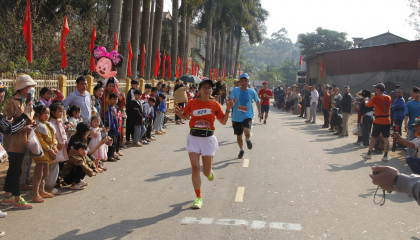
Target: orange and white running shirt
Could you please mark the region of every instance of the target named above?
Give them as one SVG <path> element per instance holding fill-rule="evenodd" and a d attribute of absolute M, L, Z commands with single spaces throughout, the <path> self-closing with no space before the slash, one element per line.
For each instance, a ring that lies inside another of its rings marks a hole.
<path fill-rule="evenodd" d="M 211 100 L 207 102 L 203 102 L 198 99 L 194 99 L 189 101 L 183 110 L 185 115 L 191 115 L 191 119 L 189 123 L 189 127 L 192 128 L 210 129 L 215 130 L 214 124 L 215 118 L 220 119 L 224 118 L 224 113 L 219 103 L 215 100 Z"/>

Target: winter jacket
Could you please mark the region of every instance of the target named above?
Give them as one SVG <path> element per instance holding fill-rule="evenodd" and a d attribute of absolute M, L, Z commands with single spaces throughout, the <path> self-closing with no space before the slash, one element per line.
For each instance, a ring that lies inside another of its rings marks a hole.
<path fill-rule="evenodd" d="M 67 137 L 65 129 L 65 127 L 63 124 L 61 118 L 60 120 L 58 119 L 50 118 L 49 121 L 54 127 L 56 131 L 56 138 L 58 143 L 63 142 L 67 142 Z M 59 150 L 59 151 L 56 156 L 56 160 L 53 161 L 53 163 L 59 162 L 66 161 L 68 160 L 68 156 L 66 148 L 66 146 L 64 146 L 63 149 Z"/>
<path fill-rule="evenodd" d="M 341 102 L 341 111 L 344 113 L 351 113 L 352 103 L 352 96 L 349 92 L 345 94 L 344 93 L 343 98 Z"/>
<path fill-rule="evenodd" d="M 141 102 L 141 100 L 137 101 L 136 99 L 132 99 L 130 105 L 130 109 L 126 112 L 130 112 L 131 119 L 130 124 L 133 125 L 143 125 L 142 119 L 144 119 L 143 109 L 143 105 Z"/>
<path fill-rule="evenodd" d="M 41 146 L 44 153 L 44 155 L 40 157 L 34 158 L 33 159 L 34 161 L 38 163 L 47 162 L 50 164 L 54 163 L 52 158 L 47 150 L 51 149 L 55 146 L 57 146 L 56 131 L 54 126 L 50 122 L 46 122 L 45 124 L 37 120 L 36 122 L 38 125 L 36 129 L 35 130 L 36 136 L 37 136 Z M 46 125 L 48 125 L 48 129 L 47 127 Z"/>
<path fill-rule="evenodd" d="M 87 155 L 83 157 L 72 147 L 69 152 L 69 161 L 65 162 L 63 166 L 62 173 L 62 174 L 64 178 L 71 174 L 72 171 L 74 167 L 80 166 L 85 174 L 86 174 L 90 177 L 92 177 L 94 172 L 96 172 L 96 169 L 95 164 Z"/>
<path fill-rule="evenodd" d="M 119 121 L 118 116 L 117 114 L 119 110 L 118 106 L 115 106 L 117 113 L 113 110 L 111 105 L 109 105 L 107 110 L 105 113 L 105 121 L 104 126 L 107 128 L 109 128 L 108 136 L 113 137 L 118 135 L 119 133 Z"/>
<path fill-rule="evenodd" d="M 134 91 L 137 89 L 131 88 L 128 92 L 126 98 L 126 102 L 125 106 L 127 117 L 127 125 L 135 125 L 130 122 L 131 120 L 132 122 L 131 110 L 130 112 L 132 100 L 135 100 L 134 93 Z"/>
<path fill-rule="evenodd" d="M 394 118 L 394 120 L 404 120 L 405 114 L 405 109 L 406 105 L 405 101 L 403 97 L 399 97 L 401 98 L 396 99 L 392 105 L 393 114 Z"/>
<path fill-rule="evenodd" d="M 26 152 L 27 144 L 27 139 L 28 133 L 21 129 L 13 135 L 9 136 L 10 135 L 4 135 L 4 139 L 3 146 L 7 152 L 24 153 Z M 23 104 L 21 99 L 20 94 L 17 93 L 10 98 L 5 107 L 4 112 L 5 116 L 9 119 L 12 118 L 16 121 L 23 113 L 25 108 L 25 104 Z M 27 116 L 25 125 L 30 125 L 35 114 L 33 110 L 30 115 L 25 115 Z"/>
<path fill-rule="evenodd" d="M 184 103 L 188 102 L 188 97 L 186 92 L 189 90 L 189 87 L 187 86 L 183 87 L 179 87 L 176 91 L 175 89 L 174 96 L 174 102 L 177 103 Z"/>
<path fill-rule="evenodd" d="M 154 119 L 154 108 L 147 102 L 143 104 L 144 111 L 143 112 L 146 119 Z"/>

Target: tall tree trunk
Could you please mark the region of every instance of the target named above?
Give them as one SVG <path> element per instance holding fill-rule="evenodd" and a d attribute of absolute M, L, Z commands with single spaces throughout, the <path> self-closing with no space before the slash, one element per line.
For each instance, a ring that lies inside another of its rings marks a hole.
<path fill-rule="evenodd" d="M 121 81 L 126 78 L 127 74 L 128 62 L 128 44 L 131 38 L 131 30 L 132 18 L 133 0 L 124 0 L 123 9 L 123 17 L 121 27 L 121 42 L 120 47 L 121 45 L 120 53 L 124 58 L 123 65 L 118 70 L 117 78 Z"/>
<path fill-rule="evenodd" d="M 229 76 L 232 76 L 232 72 L 233 66 L 234 56 L 233 58 L 234 54 L 233 52 L 234 46 L 234 42 L 235 38 L 234 33 L 234 26 L 232 23 L 231 30 L 230 46 L 229 53 Z"/>
<path fill-rule="evenodd" d="M 150 20 L 149 37 L 149 46 L 147 50 L 146 49 L 147 53 L 146 68 L 145 76 L 146 74 L 146 79 L 151 79 L 152 77 L 152 73 L 153 71 L 151 67 L 152 63 L 152 58 L 155 53 L 154 53 L 152 45 L 153 34 L 155 19 L 155 6 L 156 0 L 152 0 L 152 3 Z"/>
<path fill-rule="evenodd" d="M 219 63 L 220 46 L 220 31 L 219 29 L 215 35 L 215 49 L 214 62 L 213 60 L 214 64 L 214 68 L 218 69 L 220 68 Z"/>
<path fill-rule="evenodd" d="M 240 49 L 241 39 L 242 35 L 241 34 L 237 40 L 237 47 L 236 49 L 235 64 L 233 78 L 235 79 L 237 75 L 237 69 L 239 61 L 239 55 Z"/>
<path fill-rule="evenodd" d="M 162 29 L 163 5 L 164 1 L 162 0 L 156 0 L 156 7 L 154 23 L 153 37 L 152 52 L 151 50 L 152 57 L 151 68 L 151 72 L 154 72 L 157 49 L 160 48 L 161 35 Z"/>
<path fill-rule="evenodd" d="M 143 43 L 147 52 L 144 54 L 145 59 L 144 60 L 146 64 L 147 56 L 146 54 L 148 52 L 147 50 L 149 46 L 149 38 L 150 18 L 150 1 L 152 0 L 143 0 L 142 24 L 141 27 L 141 42 L 140 49 L 141 53 L 140 57 L 143 53 Z M 142 59 L 140 58 L 138 66 L 139 71 L 141 72 L 142 63 Z M 145 73 L 144 71 L 144 76 L 140 76 L 144 78 L 146 77 Z"/>
<path fill-rule="evenodd" d="M 186 26 L 186 33 L 185 50 L 184 50 L 186 57 L 186 61 L 188 61 L 189 56 L 190 58 L 189 51 L 189 44 L 190 32 L 191 18 L 189 17 L 187 17 Z M 186 69 L 186 74 L 188 71 L 188 69 Z M 192 67 L 191 65 L 190 67 Z"/>
<path fill-rule="evenodd" d="M 131 37 L 131 41 L 133 56 L 131 67 L 131 79 L 136 79 L 137 77 L 137 70 L 138 56 L 139 46 L 140 26 L 140 19 L 141 1 L 143 0 L 133 0 L 133 13 L 132 20 Z"/>
<path fill-rule="evenodd" d="M 203 75 L 206 76 L 209 72 L 211 65 L 211 58 L 212 46 L 211 42 L 212 36 L 212 20 L 209 20 L 207 24 L 207 28 L 206 47 L 206 54 L 205 63 L 205 67 Z M 209 78 L 211 77 L 209 76 L 208 76 Z"/>
<path fill-rule="evenodd" d="M 176 72 L 178 49 L 178 17 L 179 15 L 178 10 L 179 4 L 179 0 L 173 0 L 172 3 L 172 30 L 171 49 L 171 73 L 173 74 L 177 73 Z"/>
<path fill-rule="evenodd" d="M 226 68 L 226 76 L 230 76 L 230 71 L 229 73 L 230 65 L 230 55 L 231 57 L 230 48 L 231 50 L 230 46 L 231 40 L 230 40 L 232 35 L 231 32 L 228 32 L 227 34 L 226 51 L 226 56 L 225 60 Z"/>
<path fill-rule="evenodd" d="M 185 66 L 186 56 L 185 48 L 186 32 L 186 0 L 181 0 L 181 7 L 180 16 L 181 20 L 180 27 L 179 50 L 179 54 L 182 59 L 182 61 L 181 66 L 183 70 Z M 185 73 L 185 71 L 182 72 Z"/>
<path fill-rule="evenodd" d="M 225 29 L 223 28 L 221 32 L 220 43 L 220 47 L 219 62 L 220 68 L 223 75 L 224 65 L 225 46 L 226 36 Z"/>
<path fill-rule="evenodd" d="M 107 51 L 111 51 L 113 48 L 114 31 L 116 33 L 118 37 L 119 33 L 120 26 L 121 12 L 121 8 L 120 10 L 122 0 L 111 0 L 110 4 L 111 6 L 109 20 L 108 37 L 106 46 L 107 50 Z"/>

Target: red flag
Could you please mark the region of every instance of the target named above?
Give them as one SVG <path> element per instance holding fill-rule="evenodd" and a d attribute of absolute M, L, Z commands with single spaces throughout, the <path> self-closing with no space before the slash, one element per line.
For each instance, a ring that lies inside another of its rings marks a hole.
<path fill-rule="evenodd" d="M 89 49 L 91 53 L 90 64 L 90 71 L 95 71 L 95 60 L 92 53 L 93 53 L 93 49 L 95 44 L 96 37 L 96 33 L 95 26 L 93 26 L 93 30 L 91 38 L 91 40 L 90 44 Z"/>
<path fill-rule="evenodd" d="M 61 68 L 66 68 L 67 66 L 67 60 L 65 46 L 65 39 L 67 35 L 69 32 L 69 28 L 67 20 L 67 17 L 65 17 L 65 19 L 62 32 L 60 43 L 60 50 L 62 54 L 61 64 Z"/>
<path fill-rule="evenodd" d="M 300 54 L 300 56 L 299 65 L 302 66 L 302 54 Z"/>
<path fill-rule="evenodd" d="M 224 65 L 224 71 L 223 75 L 223 79 L 224 81 L 226 76 L 226 72 L 225 63 Z"/>
<path fill-rule="evenodd" d="M 155 63 L 155 66 L 154 75 L 157 79 L 159 68 L 160 68 L 160 64 L 161 60 L 160 55 L 159 48 L 157 48 Z"/>
<path fill-rule="evenodd" d="M 186 59 L 186 66 L 185 73 L 187 76 L 189 72 L 188 61 L 188 56 Z"/>
<path fill-rule="evenodd" d="M 117 50 L 118 46 L 118 40 L 116 32 L 114 32 L 114 43 L 113 50 Z"/>
<path fill-rule="evenodd" d="M 178 68 L 179 60 L 179 56 L 177 56 L 176 69 L 176 79 L 180 78 L 179 77 L 179 72 Z"/>
<path fill-rule="evenodd" d="M 27 3 L 25 14 L 24 24 L 23 29 L 25 39 L 27 46 L 27 61 L 31 63 L 32 63 L 32 30 L 31 21 L 30 4 L 30 0 L 28 0 Z"/>
<path fill-rule="evenodd" d="M 213 81 L 217 80 L 217 69 L 214 69 L 213 72 Z"/>
<path fill-rule="evenodd" d="M 144 73 L 145 61 L 145 54 L 146 52 L 145 45 L 143 42 L 143 47 L 141 55 L 142 60 L 141 71 L 141 75 L 143 78 Z"/>
<path fill-rule="evenodd" d="M 180 57 L 180 76 L 183 76 L 183 70 L 182 61 L 182 57 Z"/>
<path fill-rule="evenodd" d="M 131 41 L 129 41 L 128 50 L 129 50 L 129 54 L 128 69 L 128 76 L 132 76 L 131 71 L 131 64 L 133 56 L 132 48 L 131 45 Z"/>
<path fill-rule="evenodd" d="M 168 62 L 168 78 L 170 81 L 172 77 L 171 74 L 171 58 L 169 54 L 168 54 L 167 58 Z"/>
<path fill-rule="evenodd" d="M 322 59 L 321 66 L 321 77 L 325 76 L 324 75 L 325 65 L 323 60 Z"/>
<path fill-rule="evenodd" d="M 162 70 L 162 79 L 164 79 L 165 75 L 165 67 L 166 55 L 164 51 L 163 57 Z"/>

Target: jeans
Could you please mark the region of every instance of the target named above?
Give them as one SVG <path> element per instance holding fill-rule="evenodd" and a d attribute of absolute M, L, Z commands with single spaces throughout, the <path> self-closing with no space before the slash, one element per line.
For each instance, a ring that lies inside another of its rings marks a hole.
<path fill-rule="evenodd" d="M 114 157 L 114 154 L 116 150 L 119 145 L 118 138 L 119 140 L 119 135 L 117 135 L 112 137 L 111 137 L 113 141 L 111 146 L 108 147 L 108 151 L 107 154 L 108 158 Z M 119 150 L 119 147 L 118 148 Z"/>
<path fill-rule="evenodd" d="M 324 121 L 324 126 L 329 126 L 329 113 L 328 109 L 323 109 Z"/>
<path fill-rule="evenodd" d="M 296 101 L 295 102 L 296 115 L 299 115 L 299 101 L 298 100 Z"/>
<path fill-rule="evenodd" d="M 306 107 L 305 116 L 307 120 L 308 122 L 310 118 L 310 107 Z"/>
<path fill-rule="evenodd" d="M 310 108 L 310 118 L 309 120 L 315 123 L 316 123 L 316 118 L 317 104 L 315 103 L 316 104 L 312 104 Z"/>
<path fill-rule="evenodd" d="M 303 100 L 302 103 L 301 113 L 300 116 L 302 117 L 306 117 L 306 103 L 305 105 L 306 101 L 307 100 Z"/>
<path fill-rule="evenodd" d="M 350 113 L 346 113 L 344 112 L 342 113 L 343 123 L 343 130 L 342 135 L 348 135 L 348 122 L 350 115 Z"/>
<path fill-rule="evenodd" d="M 160 112 L 156 114 L 156 118 L 154 124 L 154 129 L 156 133 L 162 131 L 162 126 L 164 118 L 164 112 Z"/>
<path fill-rule="evenodd" d="M 21 195 L 20 190 L 20 180 L 22 173 L 22 164 L 24 159 L 25 153 L 22 153 L 8 152 L 9 166 L 5 180 L 5 182 L 3 190 L 6 192 L 11 192 L 13 196 L 19 196 Z"/>
<path fill-rule="evenodd" d="M 144 133 L 145 135 L 146 129 L 144 125 L 134 125 L 135 132 L 134 135 L 134 140 L 133 144 L 137 144 L 143 137 Z"/>
<path fill-rule="evenodd" d="M 420 174 L 420 158 L 412 157 L 407 157 L 406 159 L 406 163 L 407 163 L 414 174 Z"/>
<path fill-rule="evenodd" d="M 415 130 L 410 130 L 409 128 L 408 133 L 408 137 L 407 141 L 411 141 L 415 139 Z M 407 153 L 408 157 L 413 157 L 413 150 L 412 148 L 408 148 L 408 149 Z"/>
<path fill-rule="evenodd" d="M 371 130 L 373 122 L 373 116 L 370 116 L 364 115 L 362 121 L 362 129 L 363 145 L 365 146 L 369 146 L 371 133 Z"/>
<path fill-rule="evenodd" d="M 184 108 L 185 107 L 185 103 L 178 103 L 178 105 L 180 108 Z M 175 115 L 175 120 L 178 121 L 182 119 L 177 115 Z"/>

